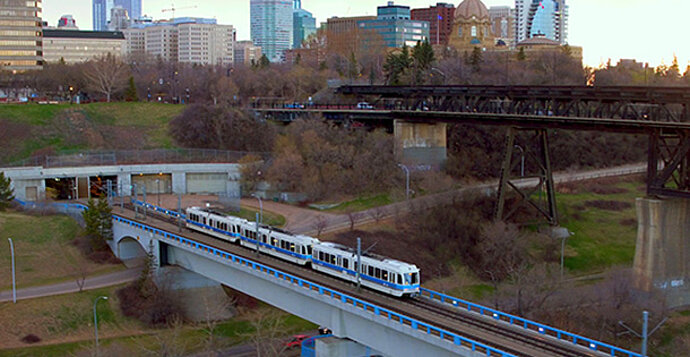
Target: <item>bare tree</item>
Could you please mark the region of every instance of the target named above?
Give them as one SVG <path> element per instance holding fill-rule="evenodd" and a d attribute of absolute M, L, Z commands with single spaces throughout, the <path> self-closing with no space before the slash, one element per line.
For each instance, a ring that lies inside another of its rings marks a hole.
<path fill-rule="evenodd" d="M 209 356 L 215 356 L 219 355 L 217 350 L 219 347 L 216 338 L 216 331 L 219 321 L 218 316 L 222 316 L 230 309 L 234 307 L 237 301 L 236 297 L 227 297 L 220 300 L 214 298 L 211 302 L 205 295 L 203 299 L 205 310 L 205 319 L 203 331 L 207 336 L 206 341 L 206 352 L 209 352 Z"/>
<path fill-rule="evenodd" d="M 356 212 L 351 210 L 347 212 L 347 216 L 350 223 L 350 229 L 351 231 L 354 230 L 354 226 L 356 222 L 360 220 L 362 216 L 362 213 L 360 212 Z"/>
<path fill-rule="evenodd" d="M 143 355 L 153 356 L 180 357 L 186 355 L 187 350 L 187 346 L 182 337 L 182 334 L 184 327 L 182 320 L 176 318 L 169 324 L 167 329 L 163 330 L 159 333 L 152 335 L 156 343 L 152 346 L 138 345 L 144 351 Z"/>
<path fill-rule="evenodd" d="M 89 88 L 106 96 L 109 103 L 113 94 L 126 87 L 126 80 L 129 69 L 126 64 L 108 52 L 108 55 L 97 57 L 87 63 L 84 73 Z"/>
<path fill-rule="evenodd" d="M 381 206 L 378 206 L 368 211 L 369 216 L 373 219 L 374 219 L 377 224 L 387 215 L 387 211 L 385 207 Z"/>
<path fill-rule="evenodd" d="M 279 356 L 286 350 L 281 342 L 285 336 L 282 315 L 279 311 L 272 309 L 256 309 L 249 317 L 249 321 L 254 331 L 247 336 L 256 349 L 256 357 L 269 356 Z"/>
<path fill-rule="evenodd" d="M 312 225 L 312 228 L 317 231 L 317 238 L 320 238 L 321 233 L 327 228 L 329 223 L 327 218 L 323 215 L 318 215 Z"/>

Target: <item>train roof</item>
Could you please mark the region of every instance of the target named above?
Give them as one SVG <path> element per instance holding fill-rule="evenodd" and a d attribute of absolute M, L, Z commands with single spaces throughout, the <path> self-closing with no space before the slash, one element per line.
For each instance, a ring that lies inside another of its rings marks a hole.
<path fill-rule="evenodd" d="M 385 263 L 400 269 L 404 269 L 405 268 L 413 270 L 418 270 L 418 268 L 413 264 L 408 263 L 393 259 L 383 256 L 377 254 L 369 253 L 363 253 L 362 257 L 374 260 Z M 341 244 L 330 242 L 321 242 L 319 246 L 343 251 L 351 254 L 354 256 L 358 255 L 356 249 Z"/>

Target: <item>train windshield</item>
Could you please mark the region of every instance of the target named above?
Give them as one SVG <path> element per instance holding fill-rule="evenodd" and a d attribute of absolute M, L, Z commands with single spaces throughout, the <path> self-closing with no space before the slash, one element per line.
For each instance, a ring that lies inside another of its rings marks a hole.
<path fill-rule="evenodd" d="M 404 275 L 405 279 L 405 283 L 408 285 L 412 285 L 417 284 L 419 283 L 418 274 L 419 273 L 408 273 Z"/>

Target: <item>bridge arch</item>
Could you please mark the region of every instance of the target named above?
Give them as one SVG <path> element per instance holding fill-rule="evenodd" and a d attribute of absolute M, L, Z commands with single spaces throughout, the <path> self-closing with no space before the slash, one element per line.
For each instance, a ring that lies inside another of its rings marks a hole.
<path fill-rule="evenodd" d="M 128 236 L 124 236 L 119 239 L 116 243 L 116 255 L 119 259 L 124 261 L 126 260 L 141 259 L 145 258 L 147 254 L 147 250 L 137 237 Z"/>

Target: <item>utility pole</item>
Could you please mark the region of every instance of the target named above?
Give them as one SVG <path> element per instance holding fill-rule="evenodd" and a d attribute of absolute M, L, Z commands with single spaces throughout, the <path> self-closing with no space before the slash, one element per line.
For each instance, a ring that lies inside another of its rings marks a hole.
<path fill-rule="evenodd" d="M 357 240 L 357 291 L 359 292 L 361 289 L 361 269 L 362 271 L 361 264 L 361 238 L 358 237 Z"/>
<path fill-rule="evenodd" d="M 259 256 L 259 213 L 256 213 L 256 240 L 256 255 Z"/>
<path fill-rule="evenodd" d="M 669 318 L 664 318 L 660 323 L 649 332 L 648 323 L 649 325 L 649 313 L 645 310 L 643 313 L 643 319 L 642 334 L 638 333 L 634 330 L 621 321 L 618 322 L 620 326 L 624 327 L 627 331 L 618 334 L 618 336 L 629 333 L 634 335 L 642 339 L 641 355 L 644 357 L 648 356 L 647 352 L 648 338 L 656 332 Z"/>
<path fill-rule="evenodd" d="M 143 220 L 146 221 L 147 215 L 147 208 L 148 204 L 147 199 L 146 185 L 143 186 L 143 191 L 142 196 L 143 194 L 143 200 L 144 204 L 143 206 L 144 212 L 144 216 Z"/>
<path fill-rule="evenodd" d="M 15 269 L 16 271 L 15 264 L 15 258 L 14 247 L 13 242 L 11 238 L 8 238 L 9 244 L 10 244 L 11 254 L 12 274 L 12 279 L 13 299 L 13 303 L 16 304 L 16 276 Z"/>
<path fill-rule="evenodd" d="M 178 193 L 178 226 L 179 232 L 182 232 L 182 217 L 181 198 L 182 194 L 180 193 Z"/>

